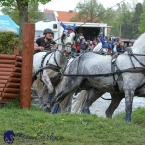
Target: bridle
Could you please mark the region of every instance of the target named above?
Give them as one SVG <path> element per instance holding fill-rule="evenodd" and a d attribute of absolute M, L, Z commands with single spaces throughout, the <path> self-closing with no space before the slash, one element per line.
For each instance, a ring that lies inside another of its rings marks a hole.
<path fill-rule="evenodd" d="M 77 34 L 76 31 L 70 29 L 66 30 L 68 31 L 64 30 L 62 36 L 61 37 L 61 41 L 63 45 L 65 43 L 63 41 L 65 36 L 67 35 L 67 37 L 69 37 L 71 33 L 75 33 L 74 42 L 76 39 Z M 64 45 L 71 45 L 71 48 L 74 43 L 70 44 L 72 43 L 68 42 Z"/>

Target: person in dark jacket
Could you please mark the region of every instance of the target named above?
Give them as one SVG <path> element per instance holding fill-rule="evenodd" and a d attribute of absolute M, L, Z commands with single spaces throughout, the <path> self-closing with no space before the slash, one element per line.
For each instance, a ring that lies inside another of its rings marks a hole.
<path fill-rule="evenodd" d="M 38 38 L 34 44 L 34 54 L 42 51 L 46 49 L 49 50 L 47 49 L 51 50 L 51 48 L 55 48 L 56 46 L 55 47 L 56 42 L 53 40 L 53 36 L 54 34 L 52 30 L 48 28 L 44 30 L 43 33 L 44 37 L 42 37 Z"/>
<path fill-rule="evenodd" d="M 81 54 L 86 52 L 86 51 L 88 47 L 88 45 L 85 39 L 86 38 L 81 38 L 80 41 L 80 52 Z"/>
<path fill-rule="evenodd" d="M 117 47 L 117 52 L 122 53 L 126 52 L 125 51 L 124 43 L 121 41 L 119 41 L 119 45 Z"/>

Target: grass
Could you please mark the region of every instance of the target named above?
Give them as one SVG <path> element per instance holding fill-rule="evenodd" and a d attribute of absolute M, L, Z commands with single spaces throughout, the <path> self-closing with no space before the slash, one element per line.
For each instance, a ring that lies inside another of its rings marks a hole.
<path fill-rule="evenodd" d="M 44 145 L 42 144 L 49 145 L 145 145 L 145 109 L 141 108 L 134 111 L 132 115 L 132 122 L 130 123 L 125 122 L 124 119 L 125 114 L 123 113 L 114 117 L 113 119 L 106 119 L 95 115 L 77 114 L 71 114 L 67 113 L 54 115 L 49 114 L 42 111 L 33 106 L 30 110 L 24 109 L 20 109 L 18 101 L 13 102 L 8 104 L 3 107 L 0 111 L 1 116 L 0 119 L 0 145 L 5 144 L 3 140 L 3 136 L 6 131 L 13 130 L 16 136 L 13 145 Z M 55 140 L 53 141 L 48 137 L 54 132 Z M 18 133 L 22 135 L 18 137 Z"/>

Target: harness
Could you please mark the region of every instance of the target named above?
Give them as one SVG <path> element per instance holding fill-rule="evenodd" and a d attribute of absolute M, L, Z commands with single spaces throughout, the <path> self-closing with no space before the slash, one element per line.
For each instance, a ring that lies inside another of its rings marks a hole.
<path fill-rule="evenodd" d="M 145 56 L 144 54 L 136 54 L 132 53 L 132 51 L 130 48 L 130 52 L 129 50 L 127 55 L 130 57 L 130 60 L 132 64 L 133 67 L 131 68 L 120 70 L 116 63 L 116 62 L 118 55 L 124 55 L 120 53 L 118 53 L 113 55 L 110 53 L 105 54 L 105 55 L 112 55 L 112 59 L 113 61 L 114 57 L 116 58 L 115 61 L 112 62 L 111 60 L 111 71 L 110 73 L 102 74 L 88 74 L 82 75 L 84 74 L 78 74 L 78 69 L 80 61 L 82 55 L 80 56 L 79 57 L 77 68 L 77 73 L 75 74 L 65 74 L 65 73 L 62 75 L 67 76 L 73 76 L 80 77 L 78 76 L 87 77 L 107 77 L 112 76 L 113 78 L 113 84 L 116 91 L 119 92 L 118 83 L 118 79 L 120 79 L 122 73 L 128 72 L 129 73 L 145 73 L 145 64 L 144 64 L 138 60 L 139 59 L 135 56 Z M 132 57 L 134 57 L 138 63 L 144 67 L 135 67 L 135 66 L 132 60 Z M 144 86 L 145 84 L 145 83 L 143 84 L 139 87 L 138 86 L 137 90 Z M 116 80 L 115 75 L 118 75 L 118 77 Z M 93 52 L 93 53 L 100 54 L 100 53 Z M 103 55 L 104 55 L 104 53 L 102 54 Z"/>
<path fill-rule="evenodd" d="M 32 80 L 32 85 L 33 83 L 37 78 L 38 73 L 40 73 L 40 79 L 43 83 L 42 78 L 43 70 L 46 69 L 50 69 L 59 73 L 60 74 L 61 74 L 61 71 L 59 70 L 64 69 L 60 67 L 56 59 L 56 51 L 61 52 L 59 53 L 64 53 L 62 52 L 61 51 L 57 49 L 54 49 L 50 52 L 50 51 L 46 53 L 43 57 L 42 62 L 41 60 L 41 65 L 38 71 L 33 75 Z M 49 63 L 49 61 L 53 54 L 54 54 L 54 60 L 56 65 Z M 45 58 L 50 54 L 51 54 L 51 55 L 47 61 L 45 66 L 44 67 L 44 62 Z M 59 44 L 57 45 L 62 45 L 62 47 L 66 46 L 63 44 Z M 66 69 L 66 66 L 63 68 Z M 60 79 L 60 75 L 59 76 Z"/>
<path fill-rule="evenodd" d="M 58 64 L 56 60 L 56 54 L 55 54 L 57 50 L 56 49 L 52 51 L 47 53 L 43 56 L 43 58 L 41 62 L 41 65 L 39 69 L 34 75 L 32 78 L 32 83 L 37 79 L 37 75 L 40 71 L 40 79 L 43 83 L 42 78 L 43 70 L 45 69 L 49 69 L 53 70 L 57 72 L 59 72 L 61 68 Z M 54 54 L 54 60 L 56 64 L 57 65 L 50 64 L 49 61 L 53 54 Z M 47 61 L 45 67 L 44 65 L 44 61 L 45 59 L 50 53 L 51 55 Z"/>

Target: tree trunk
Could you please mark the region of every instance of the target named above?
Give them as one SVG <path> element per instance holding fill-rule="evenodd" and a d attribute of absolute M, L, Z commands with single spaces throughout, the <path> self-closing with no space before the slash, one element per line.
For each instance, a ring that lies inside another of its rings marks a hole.
<path fill-rule="evenodd" d="M 23 30 L 24 22 L 28 22 L 28 2 L 23 3 L 25 2 L 21 0 L 16 0 L 17 2 L 19 12 L 19 16 L 20 20 L 19 18 L 20 24 L 20 36 L 22 36 Z"/>

